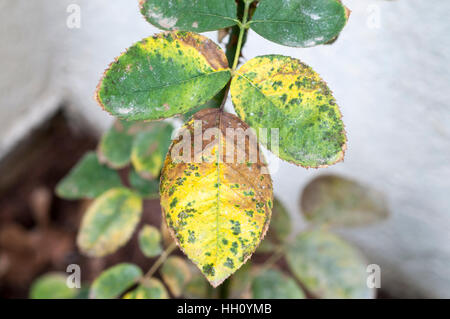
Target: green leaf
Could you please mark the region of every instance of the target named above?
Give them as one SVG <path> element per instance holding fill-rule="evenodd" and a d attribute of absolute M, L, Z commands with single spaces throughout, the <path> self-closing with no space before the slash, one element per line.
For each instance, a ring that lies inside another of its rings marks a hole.
<path fill-rule="evenodd" d="M 149 225 L 144 225 L 139 233 L 139 245 L 141 250 L 146 257 L 154 257 L 159 255 L 162 253 L 161 242 L 161 234 L 157 228 Z"/>
<path fill-rule="evenodd" d="M 231 94 L 235 109 L 240 118 L 256 130 L 262 143 L 282 159 L 292 163 L 306 167 L 325 167 L 333 164 L 343 159 L 346 146 L 346 137 L 340 111 L 330 90 L 324 81 L 312 69 L 296 59 L 278 55 L 269 55 L 257 57 L 249 61 L 239 69 L 231 84 Z M 272 145 L 273 140 L 279 144 L 279 153 L 276 146 Z"/>
<path fill-rule="evenodd" d="M 119 169 L 127 166 L 130 162 L 131 150 L 134 138 L 133 132 L 131 129 L 134 123 L 125 121 L 117 120 L 111 127 L 102 137 L 98 146 L 97 154 L 100 161 L 115 169 Z"/>
<path fill-rule="evenodd" d="M 197 270 L 196 274 L 193 275 L 191 280 L 187 283 L 184 289 L 183 294 L 184 297 L 190 299 L 204 299 L 208 298 L 209 289 L 211 289 L 211 288 L 204 276 L 199 272 Z"/>
<path fill-rule="evenodd" d="M 259 147 L 253 143 L 252 162 L 245 160 L 250 158 L 250 147 L 244 147 L 257 139 L 253 134 L 242 134 L 229 156 L 233 158 L 242 159 L 233 162 L 224 157 L 226 152 L 219 151 L 219 145 L 225 150 L 231 138 L 227 134 L 227 128 L 241 129 L 250 133 L 249 127 L 235 116 L 217 109 L 205 109 L 196 114 L 181 130 L 183 136 L 191 136 L 187 140 L 178 138 L 174 141 L 168 154 L 161 175 L 160 191 L 163 216 L 180 248 L 198 267 L 215 288 L 248 260 L 265 234 L 270 220 L 272 195 L 272 182 Z M 182 160 L 178 158 L 180 150 L 195 144 L 194 140 L 196 135 L 194 125 L 201 122 L 203 131 L 216 132 L 215 137 L 201 145 L 203 158 L 196 162 L 193 152 Z M 244 158 L 239 154 L 245 154 Z M 223 157 L 219 157 L 220 152 Z"/>
<path fill-rule="evenodd" d="M 281 272 L 277 270 L 273 269 L 269 269 L 257 275 L 253 278 L 251 287 L 252 293 L 254 299 L 304 299 L 305 295 L 301 289 L 293 279 L 285 275 Z"/>
<path fill-rule="evenodd" d="M 279 242 L 285 242 L 292 230 L 292 221 L 289 214 L 287 210 L 283 205 L 278 198 L 274 198 L 272 212 L 272 218 L 271 223 L 269 229 L 269 236 L 275 237 Z"/>
<path fill-rule="evenodd" d="M 141 13 L 145 16 L 146 20 L 158 28 L 165 30 L 176 30 L 202 32 L 216 30 L 234 25 L 236 24 L 237 16 L 236 18 L 237 8 L 235 0 L 191 0 L 187 1 L 183 0 L 168 1 L 152 0 L 140 0 Z"/>
<path fill-rule="evenodd" d="M 161 275 L 164 281 L 168 287 L 170 291 L 175 297 L 179 297 L 182 293 L 186 285 L 191 279 L 191 273 L 189 267 L 184 259 L 174 256 L 170 256 L 166 261 L 161 269 Z"/>
<path fill-rule="evenodd" d="M 288 212 L 281 202 L 275 197 L 273 201 L 272 216 L 269 229 L 267 234 L 264 239 L 261 243 L 257 250 L 258 253 L 264 253 L 273 252 L 278 246 L 286 241 L 290 234 L 292 230 L 292 221 Z"/>
<path fill-rule="evenodd" d="M 124 299 L 168 299 L 169 297 L 166 289 L 159 279 L 151 278 L 147 279 L 135 289 L 124 296 Z"/>
<path fill-rule="evenodd" d="M 306 219 L 315 224 L 325 224 L 331 226 L 357 226 L 370 224 L 379 221 L 388 217 L 389 213 L 386 200 L 382 194 L 375 190 L 360 184 L 352 180 L 332 175 L 323 175 L 314 179 L 304 188 L 301 200 L 301 209 Z"/>
<path fill-rule="evenodd" d="M 282 0 L 261 0 L 255 12 L 251 21 L 251 28 L 260 35 L 265 38 L 276 43 L 293 47 L 309 47 L 329 42 L 336 38 L 344 27 L 347 21 L 350 11 L 338 0 L 292 0 L 288 1 Z"/>
<path fill-rule="evenodd" d="M 140 219 L 142 211 L 142 199 L 129 189 L 123 188 L 116 188 L 108 191 L 95 200 L 88 209 L 83 218 L 77 240 L 78 245 L 81 251 L 89 256 L 98 257 L 104 256 L 114 252 L 128 241 L 133 233 Z"/>
<path fill-rule="evenodd" d="M 359 253 L 354 248 L 338 237 L 328 232 L 319 230 L 305 232 L 298 235 L 287 251 L 287 259 L 289 267 L 295 275 L 310 293 L 319 298 L 369 298 L 373 297 L 373 291 L 367 287 L 366 281 L 367 277 L 366 268 L 366 263 Z"/>
<path fill-rule="evenodd" d="M 101 273 L 99 277 L 95 279 L 91 287 L 90 294 L 90 298 L 95 299 L 111 299 L 119 297 L 124 292 L 136 283 L 139 278 L 143 275 L 141 269 L 134 264 L 126 263 L 122 263 L 109 268 Z"/>
<path fill-rule="evenodd" d="M 218 45 L 206 37 L 188 32 L 165 32 L 145 39 L 131 47 L 114 62 L 106 72 L 104 78 L 100 81 L 97 92 L 97 100 L 102 107 L 116 117 L 131 120 L 153 120 L 165 118 L 184 113 L 195 107 L 202 105 L 212 98 L 227 84 L 231 75 L 225 55 Z"/>
<path fill-rule="evenodd" d="M 75 298 L 78 293 L 78 289 L 72 289 L 68 287 L 66 282 L 67 278 L 64 274 L 60 273 L 49 273 L 40 277 L 34 281 L 31 287 L 30 292 L 30 298 L 35 299 L 68 299 Z"/>
<path fill-rule="evenodd" d="M 230 280 L 229 289 L 229 299 L 251 299 L 251 292 L 252 272 L 251 274 L 252 266 L 252 262 L 250 261 L 245 264 L 231 276 L 228 280 Z"/>
<path fill-rule="evenodd" d="M 133 144 L 131 158 L 132 163 L 137 173 L 142 177 L 146 179 L 153 179 L 159 176 L 166 155 L 171 142 L 171 135 L 173 131 L 173 127 L 171 124 L 163 122 L 157 122 L 159 123 L 154 123 L 146 130 L 141 132 L 137 135 Z"/>
<path fill-rule="evenodd" d="M 87 152 L 84 156 L 78 163 L 69 173 L 64 179 L 60 181 L 56 188 L 56 192 L 59 197 L 67 199 L 73 199 L 94 198 L 112 188 L 122 186 L 121 180 L 117 172 L 105 166 L 100 164 L 95 153 L 93 152 Z"/>
<path fill-rule="evenodd" d="M 148 199 L 154 199 L 159 198 L 159 179 L 150 180 L 142 178 L 133 168 L 129 174 L 129 180 L 131 187 L 137 191 L 143 198 Z"/>

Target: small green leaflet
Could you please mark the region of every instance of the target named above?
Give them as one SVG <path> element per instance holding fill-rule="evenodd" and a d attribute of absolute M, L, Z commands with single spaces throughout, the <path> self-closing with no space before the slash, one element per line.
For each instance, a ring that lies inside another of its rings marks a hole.
<path fill-rule="evenodd" d="M 169 1 L 153 0 L 140 0 L 141 13 L 143 14 L 147 21 L 159 28 L 165 30 L 175 30 L 201 32 L 217 30 L 235 25 L 237 21 L 237 8 L 235 0 L 173 0 Z"/>
<path fill-rule="evenodd" d="M 93 152 L 88 152 L 69 173 L 64 179 L 60 181 L 56 188 L 56 192 L 59 197 L 67 199 L 73 199 L 94 198 L 112 188 L 122 186 L 121 180 L 117 172 L 99 163 L 96 154 Z"/>
<path fill-rule="evenodd" d="M 141 284 L 135 289 L 124 296 L 124 299 L 169 299 L 168 293 L 166 289 L 159 279 L 151 278 L 149 279 L 145 279 L 142 284 Z"/>
<path fill-rule="evenodd" d="M 159 179 L 148 180 L 143 178 L 133 169 L 130 171 L 128 179 L 131 186 L 135 191 L 139 193 L 140 196 L 146 199 L 155 199 L 159 198 Z"/>
<path fill-rule="evenodd" d="M 99 277 L 95 279 L 91 287 L 89 297 L 93 299 L 111 299 L 119 297 L 124 292 L 137 282 L 137 280 L 143 275 L 140 268 L 133 264 L 125 263 L 121 263 L 109 268 L 101 273 Z"/>
<path fill-rule="evenodd" d="M 179 257 L 171 256 L 165 262 L 161 269 L 161 276 L 171 292 L 175 297 L 179 297 L 182 293 L 185 286 L 191 279 L 192 274 L 185 260 Z"/>
<path fill-rule="evenodd" d="M 146 257 L 154 257 L 159 255 L 162 253 L 161 242 L 161 234 L 157 228 L 150 225 L 144 225 L 142 229 L 140 230 L 139 235 L 139 245 L 142 252 Z"/>
<path fill-rule="evenodd" d="M 71 289 L 67 284 L 67 274 L 61 273 L 49 273 L 40 277 L 35 281 L 33 283 L 30 290 L 30 299 L 68 299 L 75 298 L 78 293 L 77 289 Z"/>
<path fill-rule="evenodd" d="M 154 122 L 149 128 L 138 133 L 135 139 L 132 147 L 131 160 L 135 170 L 142 178 L 150 180 L 158 177 L 164 162 L 168 150 L 171 143 L 171 135 L 173 131 L 173 127 L 170 123 L 162 122 Z"/>
<path fill-rule="evenodd" d="M 251 28 L 263 37 L 278 44 L 294 47 L 309 47 L 327 43 L 334 40 L 339 34 L 345 25 L 349 16 L 350 12 L 339 0 L 273 0 L 261 0 L 255 12 L 251 21 Z"/>
<path fill-rule="evenodd" d="M 134 135 L 131 129 L 134 123 L 125 121 L 117 120 L 111 127 L 102 137 L 98 146 L 97 152 L 100 162 L 104 163 L 110 167 L 116 169 L 122 168 L 129 164 L 130 160 L 132 144 L 134 139 Z"/>

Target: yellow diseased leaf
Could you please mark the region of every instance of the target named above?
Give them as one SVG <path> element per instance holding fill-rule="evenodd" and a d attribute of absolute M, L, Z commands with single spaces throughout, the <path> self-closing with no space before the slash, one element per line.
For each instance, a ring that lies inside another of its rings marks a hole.
<path fill-rule="evenodd" d="M 197 113 L 179 132 L 180 137 L 174 141 L 169 151 L 162 171 L 160 189 L 163 217 L 167 223 L 170 232 L 182 250 L 198 267 L 214 287 L 219 285 L 228 277 L 243 265 L 253 253 L 265 234 L 269 224 L 273 197 L 272 190 L 272 182 L 255 137 L 246 124 L 233 115 L 216 109 L 206 109 Z M 233 129 L 237 139 L 232 139 L 231 129 Z"/>

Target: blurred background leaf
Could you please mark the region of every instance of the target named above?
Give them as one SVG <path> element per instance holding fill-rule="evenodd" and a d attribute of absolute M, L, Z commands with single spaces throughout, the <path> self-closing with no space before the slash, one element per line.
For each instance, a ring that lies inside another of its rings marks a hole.
<path fill-rule="evenodd" d="M 129 129 L 133 126 L 134 122 L 131 122 L 117 119 L 107 132 L 104 133 L 98 145 L 97 152 L 99 160 L 112 168 L 117 169 L 123 168 L 130 163 L 131 150 L 134 138 L 134 133 Z"/>
<path fill-rule="evenodd" d="M 68 287 L 66 282 L 67 278 L 66 274 L 62 273 L 48 273 L 36 279 L 33 283 L 30 290 L 30 298 L 35 299 L 70 299 L 76 297 L 78 293 L 78 289 L 73 289 Z"/>
<path fill-rule="evenodd" d="M 77 239 L 78 246 L 82 252 L 90 256 L 99 257 L 107 255 L 114 252 L 129 240 L 137 225 L 140 220 L 142 212 L 142 199 L 132 191 L 125 188 L 114 188 L 103 194 L 93 202 L 83 217 Z"/>
<path fill-rule="evenodd" d="M 159 179 L 154 179 L 150 180 L 142 178 L 134 169 L 131 169 L 129 173 L 129 178 L 128 176 L 129 182 L 131 187 L 137 191 L 143 198 L 148 199 L 154 199 L 159 198 Z"/>
<path fill-rule="evenodd" d="M 56 192 L 59 197 L 67 199 L 73 199 L 94 198 L 112 188 L 122 186 L 121 180 L 117 172 L 99 163 L 95 152 L 87 152 L 74 168 L 69 173 L 66 177 L 59 182 L 56 188 Z"/>
<path fill-rule="evenodd" d="M 293 273 L 297 278 L 312 295 L 318 298 L 373 298 L 373 291 L 367 287 L 366 280 L 367 276 L 366 269 L 367 264 L 358 251 L 348 244 L 343 240 L 332 233 L 320 230 L 313 230 L 304 232 L 298 235 L 292 244 L 287 248 L 287 261 L 290 268 Z"/>
<path fill-rule="evenodd" d="M 162 253 L 161 242 L 161 234 L 157 228 L 153 226 L 149 225 L 144 225 L 139 233 L 139 243 L 142 253 L 147 257 L 154 257 L 159 255 Z"/>
<path fill-rule="evenodd" d="M 135 289 L 125 295 L 123 299 L 168 299 L 169 297 L 166 289 L 160 280 L 153 278 L 148 279 L 144 279 L 142 283 Z"/>
<path fill-rule="evenodd" d="M 95 279 L 91 287 L 90 294 L 90 298 L 99 299 L 110 299 L 119 297 L 124 292 L 137 282 L 138 279 L 143 275 L 141 269 L 134 264 L 126 263 L 121 263 L 109 268 L 103 272 L 99 277 Z"/>
<path fill-rule="evenodd" d="M 387 203 L 385 198 L 380 192 L 349 179 L 333 175 L 322 175 L 312 180 L 304 189 L 301 198 L 301 210 L 306 219 L 315 224 L 323 224 L 333 226 L 354 226 L 367 225 L 379 221 L 388 217 L 389 213 Z"/>
<path fill-rule="evenodd" d="M 171 136 L 174 128 L 170 123 L 164 122 L 154 122 L 151 127 L 137 134 L 132 146 L 131 161 L 137 173 L 143 178 L 151 180 L 159 176 L 163 163 L 171 142 Z"/>
<path fill-rule="evenodd" d="M 178 297 L 182 294 L 186 284 L 191 280 L 191 272 L 187 263 L 185 259 L 175 256 L 170 256 L 166 261 L 162 267 L 160 272 L 163 279 L 170 291 L 174 297 Z"/>
<path fill-rule="evenodd" d="M 280 271 L 275 269 L 268 269 L 256 275 L 253 279 L 251 285 L 252 297 L 256 299 L 304 299 L 305 296 L 302 290 L 293 279 L 284 274 Z"/>

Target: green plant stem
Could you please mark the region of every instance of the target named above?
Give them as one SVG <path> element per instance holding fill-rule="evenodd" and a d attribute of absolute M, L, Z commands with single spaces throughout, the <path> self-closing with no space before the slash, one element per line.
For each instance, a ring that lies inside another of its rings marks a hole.
<path fill-rule="evenodd" d="M 250 5 L 252 1 L 244 0 L 245 4 L 244 12 L 242 22 L 239 26 L 240 27 L 240 31 L 236 51 L 232 68 L 233 71 L 235 71 L 237 67 L 239 61 L 244 35 L 248 27 L 247 23 Z"/>
<path fill-rule="evenodd" d="M 175 242 L 172 242 L 164 251 L 160 256 L 155 262 L 149 270 L 143 277 L 142 279 L 150 279 L 162 264 L 164 263 L 171 253 L 177 246 Z"/>

